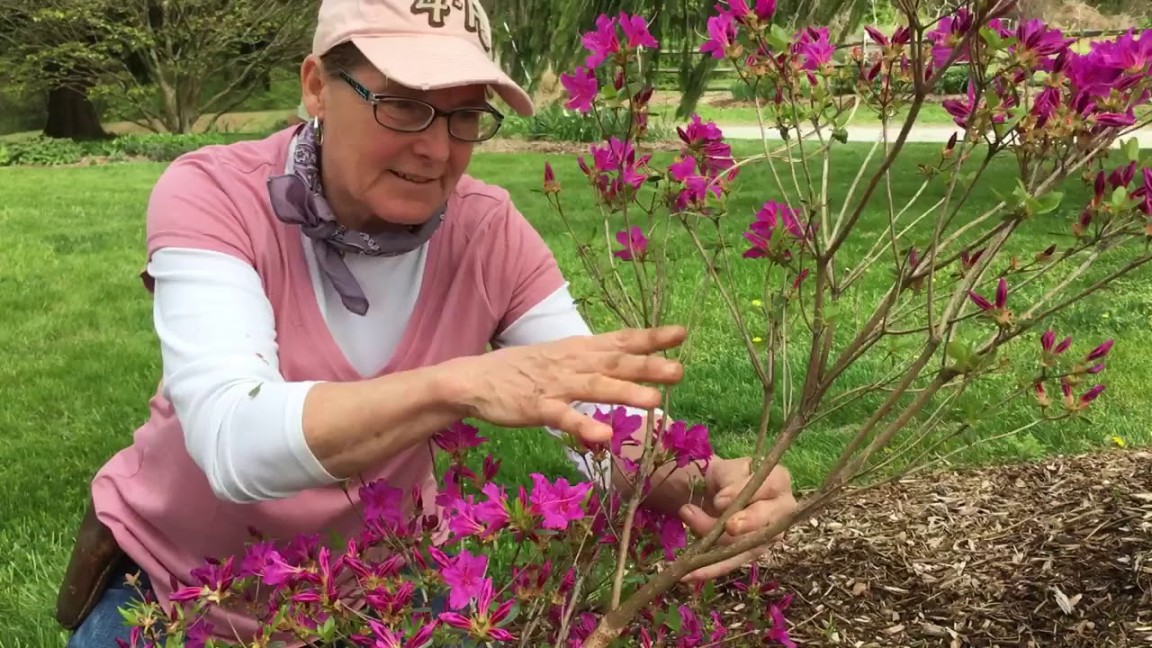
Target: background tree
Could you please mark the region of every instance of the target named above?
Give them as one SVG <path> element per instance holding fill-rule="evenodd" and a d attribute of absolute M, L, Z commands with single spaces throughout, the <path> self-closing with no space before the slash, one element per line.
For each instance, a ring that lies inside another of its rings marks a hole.
<path fill-rule="evenodd" d="M 58 89 L 60 97 L 80 95 L 119 106 L 130 120 L 152 131 L 190 132 L 201 116 L 210 116 L 206 128 L 265 86 L 270 70 L 295 62 L 308 52 L 316 4 L 308 0 L 182 0 L 173 3 L 156 0 L 48 0 L 32 5 L 15 0 L 0 0 L 9 3 L 0 18 L 8 26 L 0 31 L 9 34 L 6 57 L 11 77 L 28 91 Z"/>
<path fill-rule="evenodd" d="M 51 34 L 46 30 L 58 21 L 52 16 L 36 16 L 28 3 L 7 6 L 0 2 L 0 61 L 4 86 L 11 95 L 27 97 L 46 94 L 46 118 L 42 123 L 43 134 L 50 137 L 84 140 L 106 138 L 107 134 L 102 127 L 97 109 L 88 95 L 94 81 L 81 69 L 65 69 L 61 62 L 42 59 L 39 67 L 25 58 L 28 48 L 35 45 L 34 37 Z M 72 79 L 70 83 L 60 82 L 64 78 Z M 92 42 L 89 36 L 84 42 Z"/>

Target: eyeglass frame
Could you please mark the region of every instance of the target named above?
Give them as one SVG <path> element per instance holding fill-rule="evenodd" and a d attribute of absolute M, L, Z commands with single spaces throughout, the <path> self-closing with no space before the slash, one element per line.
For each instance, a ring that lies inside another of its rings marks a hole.
<path fill-rule="evenodd" d="M 482 107 L 466 107 L 445 111 L 425 101 L 409 97 L 372 92 L 345 71 L 341 70 L 339 75 L 358 95 L 372 106 L 374 121 L 381 126 L 390 130 L 403 133 L 418 133 L 426 131 L 435 122 L 438 117 L 444 117 L 448 122 L 448 131 L 450 136 L 458 140 L 470 143 L 478 143 L 492 139 L 501 128 L 505 115 L 491 105 L 486 105 Z M 384 124 L 378 119 L 377 108 L 382 101 L 392 99 L 402 100 L 428 107 L 431 111 L 431 116 L 423 126 L 414 130 L 406 130 Z M 496 120 L 496 127 L 491 134 L 481 139 L 474 139 L 462 138 L 452 133 L 451 124 L 451 117 L 458 113 L 472 113 L 474 112 L 485 112 L 493 116 Z"/>

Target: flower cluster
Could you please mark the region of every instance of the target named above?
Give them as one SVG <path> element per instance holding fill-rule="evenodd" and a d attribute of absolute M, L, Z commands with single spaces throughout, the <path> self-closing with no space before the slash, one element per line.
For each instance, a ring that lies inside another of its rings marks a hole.
<path fill-rule="evenodd" d="M 1072 49 L 1074 39 L 1065 37 L 1061 32 L 1036 19 L 1022 22 L 1014 31 L 994 22 L 989 26 L 999 39 L 983 44 L 983 53 L 975 55 L 966 49 L 958 60 L 971 62 L 974 55 L 1002 67 L 982 83 L 971 77 L 966 99 L 944 103 L 957 124 L 978 136 L 998 125 L 1015 122 L 1012 132 L 1022 143 L 1037 146 L 1055 139 L 1064 140 L 1070 136 L 1097 137 L 1135 124 L 1135 109 L 1148 102 L 1152 88 L 1149 72 L 1152 61 L 1152 29 L 1137 35 L 1135 29 L 1114 40 L 1097 42 L 1085 54 Z M 933 50 L 937 65 L 947 60 L 950 44 L 954 44 L 972 29 L 970 15 L 961 10 L 955 20 L 931 34 L 936 45 Z M 1030 96 L 1030 81 L 1038 75 L 1044 79 L 1042 87 L 1034 96 Z"/>
<path fill-rule="evenodd" d="M 357 488 L 363 529 L 339 548 L 323 543 L 319 535 L 298 536 L 281 545 L 255 535 L 243 555 L 208 562 L 191 574 L 198 584 L 175 590 L 169 610 L 147 601 L 128 613 L 136 625 L 130 647 L 155 646 L 154 633 L 161 628 L 196 647 L 215 637 L 215 645 L 249 645 L 222 642 L 228 631 L 205 614 L 217 607 L 242 607 L 261 623 L 260 645 L 289 638 L 331 642 L 339 639 L 364 648 L 460 645 L 468 641 L 515 646 L 530 632 L 530 645 L 554 645 L 563 633 L 565 646 L 578 646 L 597 625 L 600 613 L 583 580 L 610 574 L 625 507 L 621 493 L 533 472 L 530 484 L 510 489 L 497 483 L 499 463 L 490 453 L 478 458 L 487 440 L 476 428 L 460 420 L 431 439 L 448 462 L 433 509 L 424 509 L 420 491 L 407 493 L 378 481 Z M 694 602 L 672 596 L 664 598 L 626 630 L 638 646 L 675 641 L 677 646 L 700 646 L 729 632 L 761 633 L 765 638 L 790 646 L 783 614 L 789 598 L 780 596 L 758 599 L 766 613 L 764 619 L 719 618 L 695 592 Z M 664 419 L 654 426 L 654 473 L 642 476 L 637 461 L 643 417 L 616 406 L 595 411 L 594 417 L 610 424 L 614 434 L 608 448 L 584 448 L 602 457 L 609 454 L 632 480 L 650 492 L 656 471 L 695 468 L 705 472 L 713 454 L 706 426 Z M 672 561 L 688 540 L 680 519 L 642 507 L 637 513 L 628 554 L 636 573 L 650 573 L 660 561 Z M 758 586 L 756 573 L 744 586 Z"/>
<path fill-rule="evenodd" d="M 608 207 L 620 207 L 629 203 L 645 183 L 649 174 L 647 166 L 651 158 L 650 154 L 638 155 L 633 143 L 613 136 L 604 146 L 594 145 L 589 149 L 593 160 L 590 166 L 582 155 L 577 158 L 578 165 L 596 191 L 600 201 Z"/>
<path fill-rule="evenodd" d="M 681 152 L 673 163 L 668 166 L 666 175 L 669 179 L 667 203 L 672 213 L 695 212 L 703 215 L 713 212 L 709 202 L 709 195 L 715 200 L 722 199 L 728 192 L 731 184 L 739 174 L 739 168 L 735 166 L 731 145 L 725 142 L 721 129 L 713 122 L 705 122 L 697 115 L 693 115 L 686 127 L 677 127 L 677 133 L 682 144 Z"/>
<path fill-rule="evenodd" d="M 1134 215 L 1139 214 L 1139 222 L 1146 236 L 1152 237 L 1152 166 L 1140 167 L 1134 158 L 1127 164 L 1115 168 L 1110 171 L 1100 170 L 1089 177 L 1093 192 L 1092 197 L 1072 226 L 1073 234 L 1078 238 L 1088 237 L 1094 228 L 1097 236 L 1102 234 L 1102 228 L 1109 227 L 1114 230 L 1124 227 Z"/>
<path fill-rule="evenodd" d="M 584 35 L 581 40 L 588 53 L 584 65 L 578 67 L 571 73 L 561 74 L 561 82 L 570 95 L 565 107 L 584 113 L 592 112 L 594 101 L 601 89 L 601 81 L 597 74 L 598 69 L 611 83 L 605 90 L 611 89 L 614 95 L 626 89 L 625 79 L 629 65 L 635 62 L 638 51 L 644 48 L 655 49 L 659 47 L 658 41 L 653 38 L 643 17 L 622 12 L 616 17 L 601 15 L 596 22 L 596 30 Z M 634 97 L 638 103 L 646 103 L 642 91 Z"/>
<path fill-rule="evenodd" d="M 746 258 L 767 258 L 783 265 L 788 264 L 792 259 L 793 250 L 799 247 L 810 249 L 815 226 L 814 222 L 808 221 L 794 209 L 769 199 L 757 212 L 754 219 L 743 236 L 752 246 L 742 254 Z"/>
<path fill-rule="evenodd" d="M 825 26 L 808 26 L 790 35 L 771 22 L 776 10 L 775 0 L 761 0 L 750 6 L 743 0 L 734 0 L 726 5 L 717 4 L 717 14 L 709 18 L 707 25 L 708 37 L 698 51 L 713 58 L 729 60 L 737 65 L 742 77 L 754 85 L 775 88 L 772 103 L 781 110 L 787 99 L 801 97 L 812 99 L 817 95 L 812 90 L 838 75 L 833 64 L 836 47 L 832 42 L 829 28 Z M 776 115 L 779 125 L 795 124 L 797 115 L 784 111 Z"/>
<path fill-rule="evenodd" d="M 1067 336 L 1057 343 L 1057 334 L 1053 329 L 1047 329 L 1040 338 L 1041 351 L 1040 364 L 1043 370 L 1039 379 L 1035 381 L 1033 388 L 1036 401 L 1045 411 L 1053 404 L 1044 383 L 1053 380 L 1058 382 L 1064 409 L 1067 414 L 1074 414 L 1087 409 L 1094 400 L 1104 392 L 1105 385 L 1097 383 L 1090 386 L 1077 397 L 1073 393 L 1074 388 L 1089 377 L 1100 374 L 1105 368 L 1104 360 L 1114 346 L 1114 340 L 1109 339 L 1099 344 L 1081 358 L 1068 362 L 1064 362 L 1066 352 L 1072 347 L 1072 336 Z"/>

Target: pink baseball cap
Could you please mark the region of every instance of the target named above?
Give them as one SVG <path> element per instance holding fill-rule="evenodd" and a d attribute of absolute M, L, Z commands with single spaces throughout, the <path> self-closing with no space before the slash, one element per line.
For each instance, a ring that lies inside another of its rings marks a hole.
<path fill-rule="evenodd" d="M 477 84 L 489 85 L 513 110 L 524 116 L 533 115 L 534 107 L 530 96 L 505 73 L 494 60 L 490 22 L 478 0 L 322 0 L 312 50 L 317 56 L 344 42 L 351 41 L 380 72 L 401 85 L 422 90 Z"/>

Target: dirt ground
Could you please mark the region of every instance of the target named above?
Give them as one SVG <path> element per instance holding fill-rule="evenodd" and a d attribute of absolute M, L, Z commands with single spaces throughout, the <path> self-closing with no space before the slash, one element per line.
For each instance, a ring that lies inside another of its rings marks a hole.
<path fill-rule="evenodd" d="M 803 646 L 904 647 L 1109 647 L 1152 646 L 1152 451 L 1120 450 L 1093 455 L 911 478 L 841 502 L 786 535 L 786 548 L 767 565 L 770 575 L 796 596 L 788 613 L 794 639 Z"/>

